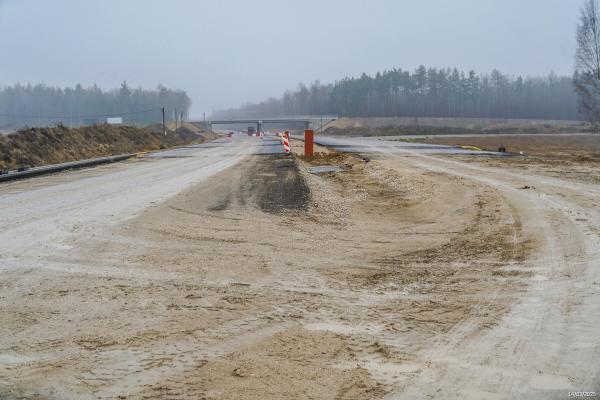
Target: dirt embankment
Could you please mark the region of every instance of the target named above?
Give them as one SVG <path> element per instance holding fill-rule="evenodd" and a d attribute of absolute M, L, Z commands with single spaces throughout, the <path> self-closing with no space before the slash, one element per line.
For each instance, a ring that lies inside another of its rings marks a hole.
<path fill-rule="evenodd" d="M 205 133 L 190 125 L 186 124 L 175 132 L 170 130 L 165 137 L 160 127 L 155 126 L 144 128 L 129 126 L 118 126 L 102 125 L 73 128 L 62 126 L 43 128 L 26 128 L 12 134 L 0 136 L 0 170 L 45 165 L 120 154 L 154 150 L 204 141 L 210 138 L 210 134 Z"/>

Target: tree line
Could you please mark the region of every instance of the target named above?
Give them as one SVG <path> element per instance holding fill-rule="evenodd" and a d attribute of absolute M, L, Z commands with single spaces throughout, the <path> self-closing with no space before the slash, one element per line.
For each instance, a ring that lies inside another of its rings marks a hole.
<path fill-rule="evenodd" d="M 119 88 L 105 91 L 95 85 L 86 89 L 79 84 L 73 88 L 60 88 L 42 84 L 32 85 L 17 84 L 10 86 L 0 87 L 0 128 L 30 126 L 46 126 L 60 123 L 71 126 L 89 125 L 103 122 L 106 117 L 122 117 L 125 124 L 148 124 L 162 122 L 162 108 L 166 108 L 166 117 L 168 121 L 174 120 L 176 109 L 178 116 L 182 111 L 186 119 L 192 102 L 185 91 L 170 89 L 160 85 L 154 90 L 147 90 L 140 88 L 132 88 L 124 81 Z"/>
<path fill-rule="evenodd" d="M 372 76 L 363 73 L 359 78 L 348 77 L 331 84 L 323 85 L 318 81 L 308 85 L 300 84 L 295 91 L 286 91 L 281 98 L 271 98 L 260 103 L 250 104 L 234 109 L 216 111 L 212 117 L 229 118 L 295 115 L 335 114 L 348 117 L 460 117 L 549 119 L 578 120 L 580 117 L 572 78 L 552 73 L 542 77 L 512 77 L 495 70 L 490 74 L 478 74 L 474 71 L 464 72 L 457 69 L 442 69 L 420 66 L 413 72 L 395 68 Z"/>

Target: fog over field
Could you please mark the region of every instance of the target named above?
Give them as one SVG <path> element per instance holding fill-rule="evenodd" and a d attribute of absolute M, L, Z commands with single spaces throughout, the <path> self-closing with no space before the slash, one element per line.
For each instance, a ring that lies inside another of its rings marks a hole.
<path fill-rule="evenodd" d="M 531 75 L 546 74 L 553 71 L 560 75 L 572 75 L 575 46 L 574 29 L 582 1 L 548 0 L 503 0 L 405 1 L 377 0 L 370 2 L 347 0 L 288 2 L 265 0 L 250 2 L 238 0 L 210 1 L 109 0 L 99 1 L 55 0 L 1 0 L 0 5 L 0 85 L 44 82 L 51 85 L 68 86 L 97 84 L 103 88 L 116 88 L 125 80 L 132 86 L 155 87 L 161 82 L 164 86 L 185 89 L 193 100 L 192 116 L 282 94 L 285 89 L 294 89 L 299 82 L 332 82 L 347 76 L 357 76 L 364 72 L 371 74 L 396 67 L 413 70 L 421 64 L 490 73 L 494 67 L 506 74 Z"/>

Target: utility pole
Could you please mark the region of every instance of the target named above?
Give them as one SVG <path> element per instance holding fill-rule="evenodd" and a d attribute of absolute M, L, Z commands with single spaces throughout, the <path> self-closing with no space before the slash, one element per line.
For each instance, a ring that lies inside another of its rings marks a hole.
<path fill-rule="evenodd" d="M 162 107 L 162 118 L 163 132 L 166 137 L 167 134 L 165 119 L 165 109 L 166 108 Z"/>
<path fill-rule="evenodd" d="M 174 110 L 175 127 L 175 132 L 177 132 L 177 125 L 178 115 L 176 107 Z"/>
<path fill-rule="evenodd" d="M 320 132 L 322 135 L 323 131 L 323 114 L 321 113 L 320 129 Z"/>

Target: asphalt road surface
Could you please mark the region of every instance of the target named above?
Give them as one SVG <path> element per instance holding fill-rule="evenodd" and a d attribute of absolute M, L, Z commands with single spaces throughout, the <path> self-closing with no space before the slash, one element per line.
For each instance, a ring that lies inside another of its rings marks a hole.
<path fill-rule="evenodd" d="M 425 144 L 402 141 L 397 139 L 403 137 L 354 137 L 342 138 L 334 137 L 320 136 L 314 139 L 317 144 L 331 147 L 339 151 L 345 152 L 362 153 L 402 153 L 406 155 L 413 153 L 419 154 L 462 155 L 500 155 L 500 153 L 484 151 L 477 151 L 459 148 L 443 145 Z"/>

